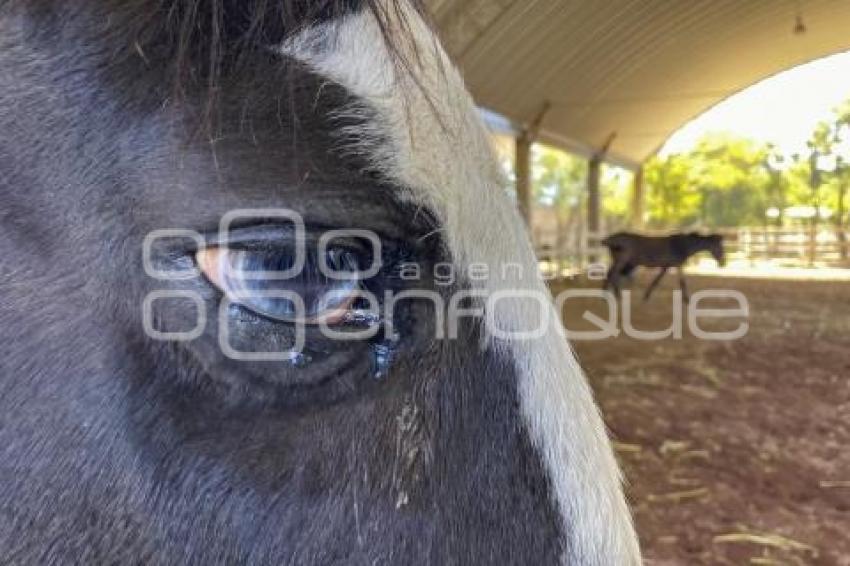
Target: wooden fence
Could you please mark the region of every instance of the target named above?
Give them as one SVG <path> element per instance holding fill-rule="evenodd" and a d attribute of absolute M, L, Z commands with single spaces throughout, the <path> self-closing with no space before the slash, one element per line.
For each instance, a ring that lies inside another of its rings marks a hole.
<path fill-rule="evenodd" d="M 772 261 L 795 265 L 847 267 L 850 253 L 847 231 L 828 228 L 813 229 L 804 227 L 798 228 L 746 227 L 735 229 L 718 231 L 723 234 L 727 253 L 730 257 L 747 260 L 754 263 L 760 261 Z"/>
<path fill-rule="evenodd" d="M 850 267 L 850 237 L 846 231 L 826 226 L 815 230 L 810 227 L 787 228 L 765 227 L 746 227 L 714 230 L 724 236 L 724 246 L 729 261 L 747 261 L 754 265 L 761 262 L 769 262 L 781 265 L 797 267 Z M 608 261 L 607 250 L 598 244 L 599 239 L 583 232 L 580 238 L 539 238 L 539 232 L 535 232 L 535 244 L 538 256 L 546 268 L 561 272 L 572 272 L 585 269 L 591 263 Z M 664 232 L 642 231 L 652 235 L 663 235 Z"/>

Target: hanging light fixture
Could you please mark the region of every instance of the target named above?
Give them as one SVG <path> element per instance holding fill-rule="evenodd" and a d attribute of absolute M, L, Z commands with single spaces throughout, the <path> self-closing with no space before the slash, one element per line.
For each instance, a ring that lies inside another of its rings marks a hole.
<path fill-rule="evenodd" d="M 796 35 L 802 35 L 806 33 L 807 29 L 803 19 L 801 3 L 800 0 L 796 1 L 796 11 L 795 24 L 792 32 Z"/>
<path fill-rule="evenodd" d="M 796 17 L 795 25 L 793 31 L 795 35 L 802 35 L 806 33 L 807 29 L 802 17 L 799 13 Z"/>

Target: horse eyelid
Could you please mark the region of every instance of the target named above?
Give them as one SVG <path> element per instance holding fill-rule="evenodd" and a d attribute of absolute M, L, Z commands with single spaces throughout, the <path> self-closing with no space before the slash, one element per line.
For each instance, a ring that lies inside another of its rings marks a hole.
<path fill-rule="evenodd" d="M 282 246 L 296 244 L 294 231 L 283 225 L 276 225 L 262 224 L 231 229 L 224 233 L 217 231 L 204 235 L 205 247 L 226 247 L 243 246 L 247 248 L 256 247 L 272 247 L 276 244 Z"/>

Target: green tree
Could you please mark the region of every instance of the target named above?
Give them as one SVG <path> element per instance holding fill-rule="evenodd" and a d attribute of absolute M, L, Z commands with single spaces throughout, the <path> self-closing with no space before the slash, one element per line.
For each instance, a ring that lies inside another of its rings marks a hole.
<path fill-rule="evenodd" d="M 696 222 L 699 214 L 700 195 L 693 185 L 691 163 L 688 155 L 674 154 L 663 158 L 655 157 L 649 160 L 644 167 L 644 181 L 647 188 L 645 204 L 649 227 L 660 228 L 682 227 Z"/>
<path fill-rule="evenodd" d="M 724 133 L 713 133 L 705 136 L 688 152 L 653 159 L 646 165 L 645 176 L 649 194 L 648 207 L 651 225 L 658 227 L 679 227 L 699 226 L 712 227 L 733 226 L 764 222 L 767 204 L 779 198 L 769 192 L 782 192 L 782 186 L 775 177 L 776 173 L 770 167 L 770 148 L 765 144 Z"/>
<path fill-rule="evenodd" d="M 563 211 L 567 211 L 580 205 L 584 198 L 587 173 L 587 165 L 586 161 L 576 156 L 560 150 L 536 143 L 532 150 L 533 192 L 534 200 L 538 205 L 553 207 Z"/>
<path fill-rule="evenodd" d="M 625 228 L 631 219 L 632 207 L 633 173 L 623 168 L 611 165 L 603 164 L 600 177 L 600 190 L 603 227 L 603 231 L 610 232 Z"/>
<path fill-rule="evenodd" d="M 847 222 L 847 193 L 850 186 L 850 98 L 834 110 L 832 119 L 818 124 L 812 134 L 808 143 L 811 153 L 809 160 L 809 186 L 811 190 L 811 204 L 819 212 L 822 205 L 831 210 L 831 221 L 840 244 L 839 248 L 842 259 L 847 259 L 848 254 L 845 230 Z M 813 231 L 820 218 L 819 213 L 813 217 Z"/>

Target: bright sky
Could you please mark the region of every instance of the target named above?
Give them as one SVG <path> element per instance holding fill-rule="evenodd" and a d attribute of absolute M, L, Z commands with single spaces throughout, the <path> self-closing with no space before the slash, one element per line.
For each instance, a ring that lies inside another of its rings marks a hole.
<path fill-rule="evenodd" d="M 705 132 L 726 131 L 767 142 L 773 142 L 787 154 L 804 151 L 806 141 L 817 122 L 829 117 L 833 108 L 850 95 L 850 52 L 845 52 L 808 63 L 783 72 L 766 79 L 732 96 L 687 124 L 672 136 L 661 150 L 662 155 L 688 150 Z"/>

